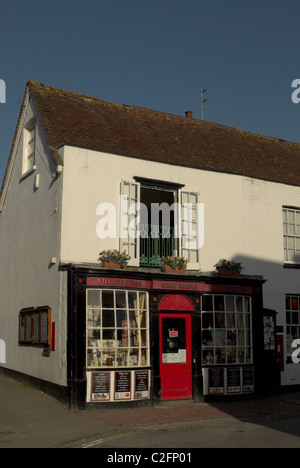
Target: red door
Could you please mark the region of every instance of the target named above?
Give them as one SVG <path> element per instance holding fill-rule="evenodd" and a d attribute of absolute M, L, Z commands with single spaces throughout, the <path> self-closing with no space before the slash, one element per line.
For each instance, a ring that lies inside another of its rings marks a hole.
<path fill-rule="evenodd" d="M 191 328 L 191 316 L 186 314 L 165 314 L 163 312 L 160 316 L 160 366 L 161 388 L 161 400 L 184 399 L 192 399 L 192 351 Z"/>

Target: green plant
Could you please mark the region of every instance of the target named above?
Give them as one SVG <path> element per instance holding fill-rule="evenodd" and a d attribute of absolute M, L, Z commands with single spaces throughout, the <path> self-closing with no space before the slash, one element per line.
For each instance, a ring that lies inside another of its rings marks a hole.
<path fill-rule="evenodd" d="M 170 256 L 168 257 L 161 257 L 159 260 L 159 264 L 162 268 L 165 271 L 168 265 L 169 266 L 176 271 L 177 266 L 178 267 L 181 269 L 183 269 L 187 267 L 188 260 L 182 257 Z"/>
<path fill-rule="evenodd" d="M 238 262 L 230 261 L 225 259 L 221 259 L 213 266 L 215 267 L 217 271 L 224 270 L 222 271 L 226 271 L 230 270 L 239 273 L 242 271 L 243 267 L 242 268 L 242 263 Z"/>
<path fill-rule="evenodd" d="M 100 252 L 100 254 L 99 261 L 103 263 L 104 262 L 114 262 L 121 265 L 121 268 L 124 269 L 131 258 L 126 252 L 127 251 L 121 252 L 115 249 L 113 250 L 109 250 Z"/>

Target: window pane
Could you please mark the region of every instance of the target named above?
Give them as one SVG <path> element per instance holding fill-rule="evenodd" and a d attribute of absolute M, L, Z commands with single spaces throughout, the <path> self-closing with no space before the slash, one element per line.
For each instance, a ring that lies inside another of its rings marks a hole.
<path fill-rule="evenodd" d="M 116 312 L 117 322 L 117 326 L 118 328 L 122 328 L 122 327 L 126 326 L 127 322 L 127 310 L 117 310 Z"/>
<path fill-rule="evenodd" d="M 146 294 L 144 293 L 139 293 L 139 305 L 140 309 L 141 309 L 145 310 L 147 306 L 146 301 Z"/>
<path fill-rule="evenodd" d="M 224 296 L 215 296 L 214 299 L 214 306 L 216 311 L 224 311 Z"/>
<path fill-rule="evenodd" d="M 108 292 L 103 291 L 102 294 L 102 306 L 106 308 L 114 308 L 114 295 L 112 291 Z"/>
<path fill-rule="evenodd" d="M 40 325 L 40 313 L 35 313 L 34 316 L 34 341 L 35 343 L 39 343 L 41 342 L 40 331 L 41 330 Z"/>
<path fill-rule="evenodd" d="M 237 297 L 236 300 L 236 310 L 239 312 L 243 312 L 243 297 Z"/>
<path fill-rule="evenodd" d="M 104 346 L 111 347 L 115 347 L 115 330 L 109 330 L 103 329 L 103 341 L 105 341 Z"/>
<path fill-rule="evenodd" d="M 225 314 L 223 313 L 216 313 L 215 316 L 215 328 L 225 328 Z"/>
<path fill-rule="evenodd" d="M 137 293 L 135 292 L 129 292 L 128 295 L 128 305 L 130 309 L 136 309 L 138 305 L 137 300 Z"/>
<path fill-rule="evenodd" d="M 203 295 L 202 298 L 202 310 L 205 311 L 211 311 L 213 310 L 212 305 L 212 296 L 208 295 Z"/>
<path fill-rule="evenodd" d="M 145 328 L 147 327 L 146 318 L 146 311 L 140 311 L 139 316 L 139 323 L 141 328 Z"/>
<path fill-rule="evenodd" d="M 121 308 L 125 309 L 127 308 L 126 299 L 126 293 L 122 291 L 123 292 L 118 292 L 117 290 L 116 295 L 116 308 Z"/>
<path fill-rule="evenodd" d="M 31 341 L 32 337 L 32 318 L 31 314 L 26 314 L 26 341 L 29 342 Z"/>
<path fill-rule="evenodd" d="M 114 315 L 114 311 L 110 310 L 103 310 L 102 314 L 102 326 L 105 327 L 113 327 L 115 326 Z"/>
<path fill-rule="evenodd" d="M 100 291 L 94 290 L 89 290 L 88 293 L 88 306 L 95 307 L 99 307 L 100 305 Z"/>
<path fill-rule="evenodd" d="M 102 311 L 98 310 L 90 309 L 92 310 L 88 310 L 87 315 L 88 326 L 91 327 L 100 327 L 101 325 L 101 312 Z"/>
<path fill-rule="evenodd" d="M 209 328 L 213 328 L 214 326 L 214 314 L 212 313 L 203 313 L 202 320 L 202 326 L 204 329 Z"/>
<path fill-rule="evenodd" d="M 234 296 L 226 296 L 226 311 L 233 311 L 231 312 L 235 311 Z"/>
<path fill-rule="evenodd" d="M 235 313 L 228 313 L 226 314 L 227 320 L 227 328 L 235 328 L 236 324 L 236 317 Z"/>
<path fill-rule="evenodd" d="M 20 341 L 25 341 L 25 332 L 26 318 L 25 314 L 20 314 L 20 328 L 19 337 Z"/>

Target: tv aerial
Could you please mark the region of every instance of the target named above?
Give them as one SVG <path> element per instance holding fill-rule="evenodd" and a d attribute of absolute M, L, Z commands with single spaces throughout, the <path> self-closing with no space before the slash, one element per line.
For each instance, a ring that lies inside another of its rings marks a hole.
<path fill-rule="evenodd" d="M 209 99 L 204 98 L 204 93 L 222 93 L 222 91 L 214 90 L 209 90 L 202 88 L 201 89 L 201 117 L 203 121 L 204 119 L 204 103 L 207 102 L 222 103 L 222 101 L 221 100 L 217 100 Z"/>

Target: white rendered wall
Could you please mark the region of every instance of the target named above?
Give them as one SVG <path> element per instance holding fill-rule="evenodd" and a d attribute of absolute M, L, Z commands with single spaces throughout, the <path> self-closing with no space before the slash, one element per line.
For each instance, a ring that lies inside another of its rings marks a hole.
<path fill-rule="evenodd" d="M 36 147 L 36 171 L 22 179 L 22 160 L 23 136 L 20 130 L 15 146 L 15 157 L 5 202 L 0 217 L 0 256 L 1 260 L 0 279 L 0 339 L 4 339 L 6 346 L 6 363 L 4 367 L 64 386 L 67 384 L 66 363 L 66 274 L 58 271 L 60 247 L 61 199 L 61 189 L 62 179 L 56 179 L 53 159 L 37 118 Z M 19 312 L 22 308 L 43 306 L 48 305 L 52 310 L 52 321 L 57 325 L 56 350 L 48 357 L 43 357 L 43 348 L 18 345 Z M 24 120 L 25 125 L 36 113 L 33 105 L 29 103 Z M 39 174 L 39 188 L 35 189 L 35 176 Z M 51 257 L 57 257 L 57 263 L 53 265 L 49 264 Z"/>
<path fill-rule="evenodd" d="M 285 326 L 285 294 L 300 294 L 299 270 L 284 269 L 282 214 L 282 206 L 300 206 L 300 188 L 238 176 L 198 170 L 75 148 L 64 147 L 64 178 L 61 258 L 62 262 L 85 262 L 97 264 L 99 252 L 104 249 L 119 248 L 119 239 L 99 239 L 96 234 L 96 226 L 100 218 L 96 214 L 97 205 L 104 202 L 113 204 L 118 212 L 121 179 L 132 181 L 134 176 L 167 181 L 185 185 L 184 191 L 198 191 L 205 210 L 205 236 L 204 245 L 200 253 L 200 269 L 205 272 L 214 270 L 215 263 L 221 258 L 240 260 L 244 263 L 244 274 L 263 275 L 267 281 L 264 286 L 264 306 L 278 311 L 278 325 Z M 293 364 L 285 365 L 285 371 L 282 375 L 283 385 L 300 384 L 300 367 Z"/>

